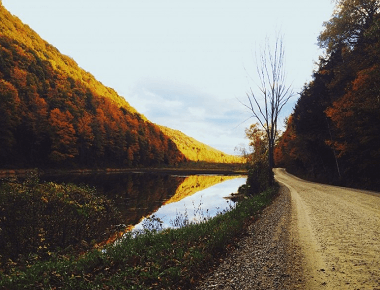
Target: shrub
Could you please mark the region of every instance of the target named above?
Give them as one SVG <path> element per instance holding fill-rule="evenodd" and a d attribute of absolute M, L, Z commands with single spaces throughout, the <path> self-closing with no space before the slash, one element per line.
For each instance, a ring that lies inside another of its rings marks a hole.
<path fill-rule="evenodd" d="M 30 259 L 37 260 L 47 258 L 55 252 L 71 249 L 79 251 L 88 248 L 91 242 L 98 241 L 100 237 L 104 239 L 103 234 L 110 225 L 119 222 L 118 213 L 109 200 L 104 197 L 97 195 L 95 189 L 85 186 L 78 186 L 71 184 L 39 183 L 37 176 L 30 176 L 24 181 L 11 181 L 3 182 L 0 186 L 0 263 L 0 268 L 4 268 L 4 263 L 10 260 L 21 262 Z"/>
<path fill-rule="evenodd" d="M 242 185 L 239 189 L 239 194 L 252 195 L 256 195 L 264 191 L 270 187 L 273 183 L 274 178 L 272 170 L 271 170 L 267 161 L 262 159 L 260 159 L 255 162 L 249 165 L 248 174 L 246 184 Z"/>

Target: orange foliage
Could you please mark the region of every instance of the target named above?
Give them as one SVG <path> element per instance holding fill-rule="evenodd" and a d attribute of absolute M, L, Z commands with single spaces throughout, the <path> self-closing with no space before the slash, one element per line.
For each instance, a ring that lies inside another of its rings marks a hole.
<path fill-rule="evenodd" d="M 290 160 L 298 159 L 294 144 L 296 139 L 296 135 L 293 124 L 293 117 L 294 116 L 290 115 L 287 121 L 287 126 L 285 131 L 280 138 L 274 150 L 274 159 L 276 167 L 286 167 L 286 165 L 290 163 Z"/>
<path fill-rule="evenodd" d="M 379 122 L 380 100 L 379 101 L 380 86 L 378 86 L 378 79 L 380 78 L 379 65 L 375 65 L 370 68 L 360 71 L 357 77 L 352 83 L 352 89 L 346 93 L 343 97 L 333 103 L 333 105 L 326 110 L 326 114 L 333 122 L 336 128 L 337 134 L 337 141 L 328 143 L 339 152 L 339 158 L 346 154 L 358 154 L 359 148 L 365 145 L 372 144 L 378 135 L 377 131 Z M 379 147 L 374 144 L 374 148 Z"/>
<path fill-rule="evenodd" d="M 71 122 L 73 120 L 73 116 L 68 111 L 62 112 L 57 108 L 50 112 L 49 122 L 51 126 L 51 131 L 52 151 L 50 154 L 50 159 L 55 162 L 63 161 L 70 158 L 74 158 L 78 153 L 76 146 L 77 139 L 75 130 Z"/>
<path fill-rule="evenodd" d="M 24 167 L 35 166 L 71 166 L 92 167 L 151 166 L 160 164 L 175 165 L 186 160 L 182 154 L 168 136 L 164 135 L 158 126 L 149 122 L 112 89 L 104 86 L 89 73 L 81 69 L 71 58 L 60 54 L 58 50 L 43 40 L 27 26 L 0 6 L 0 120 L 2 125 L 0 129 L 0 163 L 4 166 Z"/>
<path fill-rule="evenodd" d="M 3 157 L 4 159 L 8 159 L 16 142 L 15 135 L 15 130 L 20 121 L 19 113 L 20 99 L 19 100 L 18 92 L 12 84 L 4 80 L 0 80 L 0 157 Z"/>
<path fill-rule="evenodd" d="M 169 137 L 168 143 L 168 147 L 176 145 L 177 147 L 188 160 L 195 161 L 202 161 L 216 163 L 242 163 L 246 161 L 242 157 L 225 154 L 224 152 L 217 150 L 190 137 L 186 135 L 180 131 L 171 129 L 163 126 L 160 126 L 161 131 L 163 131 L 165 135 Z M 173 161 L 177 163 L 181 161 L 180 159 Z"/>
<path fill-rule="evenodd" d="M 92 131 L 91 122 L 92 124 L 92 117 L 89 113 L 85 112 L 84 112 L 82 117 L 79 118 L 77 124 L 77 132 L 80 144 L 82 149 L 86 149 L 90 148 L 95 137 Z"/>
<path fill-rule="evenodd" d="M 11 77 L 14 81 L 15 82 L 17 87 L 23 89 L 27 86 L 27 72 L 16 67 L 15 66 L 11 72 Z"/>

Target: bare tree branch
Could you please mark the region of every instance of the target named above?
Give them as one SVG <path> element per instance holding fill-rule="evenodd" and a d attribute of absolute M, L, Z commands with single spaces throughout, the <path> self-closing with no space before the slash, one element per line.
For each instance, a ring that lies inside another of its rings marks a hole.
<path fill-rule="evenodd" d="M 277 36 L 273 51 L 271 48 L 268 38 L 266 38 L 264 47 L 261 51 L 258 58 L 256 54 L 256 71 L 259 85 L 257 85 L 258 93 L 256 95 L 251 87 L 247 95 L 249 105 L 243 104 L 246 107 L 251 111 L 252 117 L 256 119 L 266 133 L 268 141 L 269 154 L 268 159 L 270 168 L 274 167 L 273 152 L 277 130 L 277 124 L 280 112 L 289 100 L 294 94 L 291 85 L 286 85 L 285 58 L 285 51 L 282 36 Z"/>

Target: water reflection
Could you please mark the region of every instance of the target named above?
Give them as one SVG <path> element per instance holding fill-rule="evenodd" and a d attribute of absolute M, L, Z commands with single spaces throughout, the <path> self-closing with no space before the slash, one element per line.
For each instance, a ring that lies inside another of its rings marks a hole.
<path fill-rule="evenodd" d="M 77 174 L 67 175 L 45 176 L 41 178 L 44 181 L 52 181 L 62 183 L 86 184 L 95 187 L 98 193 L 103 195 L 112 200 L 120 212 L 123 218 L 123 223 L 127 225 L 133 225 L 137 223 L 144 217 L 158 210 L 165 201 L 170 199 L 175 194 L 178 187 L 187 177 L 149 173 L 124 173 L 122 174 Z"/>
<path fill-rule="evenodd" d="M 190 222 L 197 222 L 207 218 L 213 217 L 219 213 L 233 206 L 233 202 L 225 198 L 232 193 L 237 191 L 238 187 L 245 183 L 246 178 L 240 177 L 241 178 L 234 177 L 226 178 L 213 176 L 214 180 L 219 180 L 218 184 L 212 186 L 187 196 L 175 202 L 166 203 L 158 210 L 154 214 L 155 219 L 160 221 L 162 228 L 175 227 L 175 219 L 179 216 L 182 218 L 188 218 Z M 213 179 L 208 177 L 199 176 L 195 179 L 190 177 L 183 182 L 190 180 L 195 180 L 208 182 Z M 138 230 L 143 229 L 143 225 L 147 222 L 145 217 L 140 223 L 136 225 L 134 229 Z"/>
<path fill-rule="evenodd" d="M 201 207 L 204 211 L 209 210 L 205 214 L 213 216 L 219 211 L 229 206 L 227 200 L 223 198 L 236 191 L 239 186 L 245 182 L 245 178 L 233 176 L 223 176 L 201 175 L 180 176 L 157 173 L 122 173 L 117 174 L 100 174 L 53 176 L 44 176 L 40 179 L 44 181 L 49 181 L 79 184 L 87 184 L 96 188 L 98 193 L 106 196 L 111 199 L 122 214 L 124 224 L 129 225 L 134 225 L 138 224 L 137 228 L 141 227 L 141 223 L 144 218 L 154 214 L 164 221 L 164 227 L 170 226 L 170 221 L 174 219 L 177 213 L 182 213 L 187 212 L 189 219 L 194 218 L 194 209 Z"/>
<path fill-rule="evenodd" d="M 216 184 L 221 183 L 225 181 L 237 178 L 236 176 L 223 176 L 201 175 L 190 175 L 192 176 L 187 176 L 177 188 L 176 193 L 167 201 L 164 203 L 167 204 L 177 202 L 188 196 L 195 194 L 197 192 L 205 189 Z"/>

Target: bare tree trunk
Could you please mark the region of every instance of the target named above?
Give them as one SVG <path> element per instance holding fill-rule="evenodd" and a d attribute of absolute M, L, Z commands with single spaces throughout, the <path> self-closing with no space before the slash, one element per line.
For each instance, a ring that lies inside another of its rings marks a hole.
<path fill-rule="evenodd" d="M 286 85 L 286 76 L 284 64 L 285 60 L 284 46 L 282 37 L 277 36 L 273 50 L 271 49 L 268 38 L 266 41 L 264 48 L 261 52 L 256 65 L 257 74 L 260 85 L 257 86 L 257 94 L 251 88 L 249 93 L 247 93 L 249 104 L 247 105 L 243 103 L 251 112 L 253 118 L 257 119 L 261 126 L 263 131 L 265 131 L 268 139 L 268 163 L 271 172 L 274 166 L 274 149 L 277 131 L 277 123 L 280 112 L 284 106 L 294 94 L 290 85 Z M 270 179 L 272 183 L 273 175 L 271 174 Z"/>

